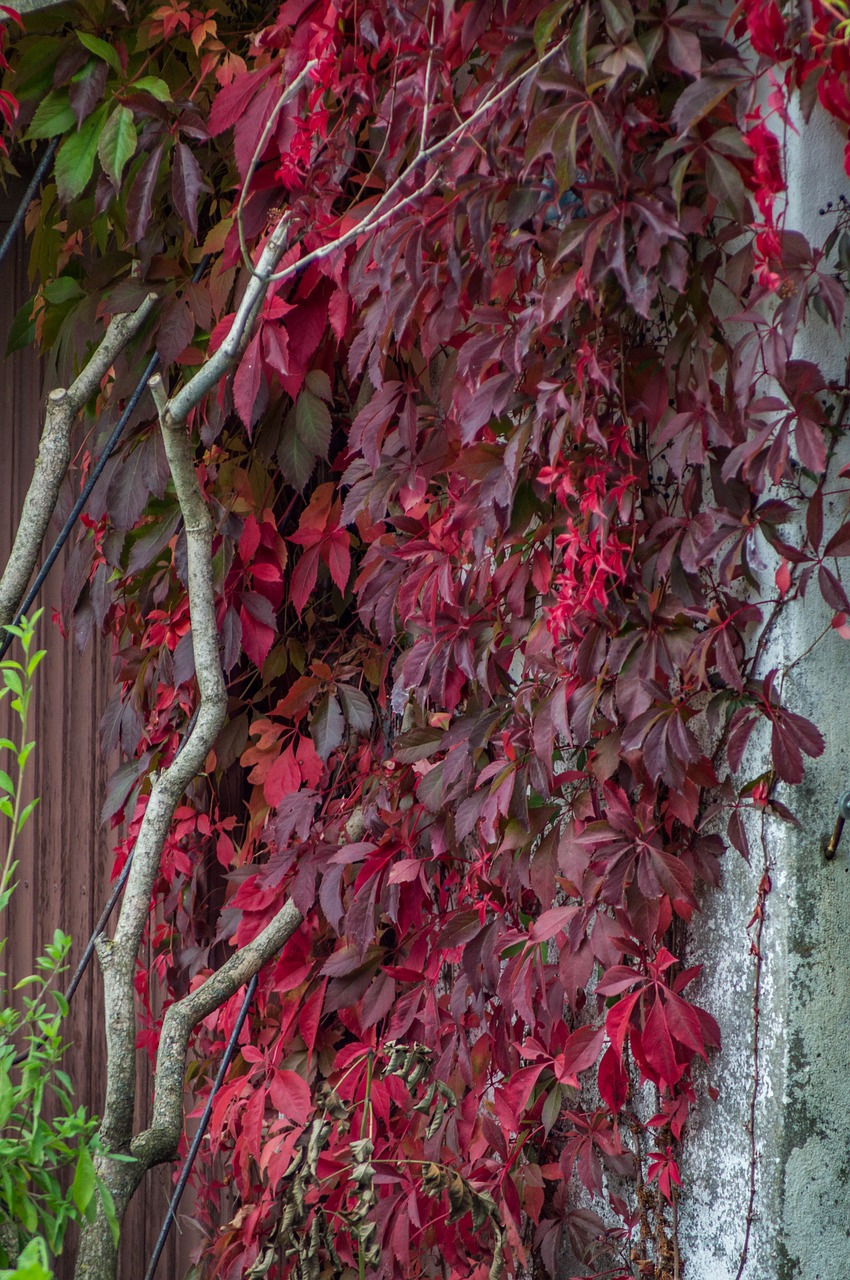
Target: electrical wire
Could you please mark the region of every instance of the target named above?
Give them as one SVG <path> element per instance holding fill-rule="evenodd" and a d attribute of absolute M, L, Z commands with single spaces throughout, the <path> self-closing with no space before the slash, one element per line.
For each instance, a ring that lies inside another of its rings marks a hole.
<path fill-rule="evenodd" d="M 146 389 L 148 381 L 159 365 L 159 356 L 155 353 L 150 359 L 88 479 L 16 615 L 14 624 L 19 625 L 22 616 L 26 615 L 41 589 L 51 568 L 65 544 L 86 504 L 97 481 L 115 450 L 130 418 Z M 203 275 L 210 260 L 210 255 L 205 255 L 194 272 L 192 282 L 197 283 Z M 13 635 L 10 631 L 0 643 L 0 660 L 5 655 L 13 640 Z"/>
<path fill-rule="evenodd" d="M 183 1168 L 171 1198 L 165 1218 L 145 1275 L 145 1280 L 152 1280 L 172 1226 L 176 1219 L 176 1211 L 192 1170 L 194 1162 L 207 1129 L 215 1097 L 235 1054 L 236 1044 L 257 987 L 259 975 L 255 974 L 250 981 L 235 1025 L 229 1038 L 228 1043 L 202 1114 L 197 1131 L 193 1139 Z"/>
<path fill-rule="evenodd" d="M 52 162 L 61 139 L 57 136 L 50 141 L 20 202 L 9 226 L 0 244 L 0 263 L 5 258 L 24 220 L 28 206 L 34 197 L 39 186 Z"/>

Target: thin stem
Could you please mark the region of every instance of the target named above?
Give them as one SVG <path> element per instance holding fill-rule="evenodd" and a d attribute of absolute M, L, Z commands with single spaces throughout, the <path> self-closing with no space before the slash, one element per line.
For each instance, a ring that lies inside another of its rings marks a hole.
<path fill-rule="evenodd" d="M 318 64 L 318 59 L 312 59 L 305 66 L 293 82 L 281 95 L 272 111 L 255 148 L 243 183 L 236 211 L 236 219 L 240 245 L 243 261 L 250 272 L 254 271 L 246 241 L 244 230 L 244 208 L 253 175 L 283 108 L 300 90 L 309 78 L 312 71 Z"/>
<path fill-rule="evenodd" d="M 20 818 L 23 787 L 24 766 L 19 766 L 12 821 L 12 829 L 0 882 L 0 895 L 7 890 L 13 867 L 14 850 L 16 843 Z M 22 755 L 27 743 L 26 735 L 30 689 L 26 686 L 23 695 L 19 700 L 20 706 L 19 716 L 21 737 L 20 748 Z"/>

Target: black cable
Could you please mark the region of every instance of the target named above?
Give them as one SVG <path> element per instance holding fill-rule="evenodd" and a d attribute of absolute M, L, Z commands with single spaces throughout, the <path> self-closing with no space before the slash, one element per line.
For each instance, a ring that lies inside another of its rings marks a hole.
<path fill-rule="evenodd" d="M 96 949 L 96 943 L 105 928 L 129 876 L 135 850 L 135 843 L 128 855 L 127 860 L 116 882 L 109 899 L 100 916 L 78 965 L 68 984 L 64 994 L 66 1002 L 70 1002 L 82 979 Z M 193 712 L 175 755 L 175 761 L 186 745 L 197 722 L 200 710 L 200 705 Z M 19 1066 L 28 1056 L 26 1052 L 20 1052 L 13 1061 L 13 1066 Z"/>
<path fill-rule="evenodd" d="M 116 882 L 107 904 L 104 908 L 75 971 L 67 986 L 65 993 L 65 1001 L 70 1002 L 90 962 L 95 950 L 97 940 L 103 932 L 127 880 L 132 864 L 135 848 L 135 844 L 130 851 L 124 866 Z"/>
<path fill-rule="evenodd" d="M 25 217 L 27 209 L 48 169 L 52 162 L 61 139 L 57 136 L 50 141 L 28 186 L 20 202 L 13 218 L 0 244 L 0 263 L 5 257 Z"/>
<path fill-rule="evenodd" d="M 90 496 L 95 484 L 118 444 L 125 427 L 146 389 L 147 383 L 159 364 L 159 356 L 155 353 L 149 361 L 141 377 L 74 506 L 15 617 L 15 624 L 19 626 L 21 617 L 27 613 L 42 587 L 49 571 L 71 533 Z M 210 255 L 205 255 L 194 272 L 192 282 L 197 283 L 203 275 L 210 260 Z M 0 660 L 5 655 L 14 637 L 9 631 L 0 643 Z"/>
<path fill-rule="evenodd" d="M 258 982 L 258 975 L 254 974 L 250 981 L 235 1025 L 232 1031 L 220 1065 L 181 1173 L 172 1195 L 164 1221 L 145 1275 L 145 1280 L 152 1280 L 172 1226 L 176 1219 L 176 1212 L 208 1125 L 215 1096 L 223 1081 L 235 1052 L 237 1040 L 248 1013 Z"/>

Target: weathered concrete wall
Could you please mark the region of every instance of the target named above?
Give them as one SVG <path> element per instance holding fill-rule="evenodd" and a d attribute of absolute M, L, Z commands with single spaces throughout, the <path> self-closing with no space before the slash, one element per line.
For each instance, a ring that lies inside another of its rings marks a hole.
<path fill-rule="evenodd" d="M 817 723 L 826 736 L 826 753 L 808 766 L 805 783 L 785 799 L 802 820 L 799 832 L 770 819 L 762 832 L 754 826 L 752 867 L 732 852 L 727 855 L 723 889 L 707 898 L 689 959 L 706 965 L 700 999 L 720 1021 L 725 1049 L 710 1069 L 721 1098 L 705 1107 L 692 1129 L 682 1172 L 686 1190 L 681 1207 L 681 1235 L 687 1280 L 844 1280 L 850 1277 L 850 956 L 846 945 L 850 920 L 850 830 L 832 863 L 825 860 L 821 841 L 834 824 L 839 797 L 850 788 L 850 646 L 833 631 L 789 674 L 784 700 Z M 831 227 L 818 210 L 850 187 L 843 168 L 843 139 L 830 121 L 818 115 L 790 139 L 788 222 L 818 244 Z M 832 617 L 815 590 L 773 636 L 762 669 L 783 668 L 814 642 Z M 843 381 L 849 342 L 831 337 L 828 327 L 815 319 L 798 345 L 797 356 L 816 360 L 822 369 Z M 764 859 L 771 879 L 762 932 L 757 1052 L 754 1014 L 756 963 L 749 949 L 757 927 L 746 928 L 757 904 Z M 827 524 L 836 527 L 848 515 L 844 501 L 827 506 Z M 749 1218 L 750 1230 L 746 1259 L 741 1259 Z"/>

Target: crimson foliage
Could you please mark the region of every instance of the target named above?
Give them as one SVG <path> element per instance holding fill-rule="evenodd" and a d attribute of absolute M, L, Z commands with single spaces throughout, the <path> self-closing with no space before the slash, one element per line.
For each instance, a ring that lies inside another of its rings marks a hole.
<path fill-rule="evenodd" d="M 154 345 L 175 381 L 223 341 L 248 272 L 244 256 L 285 216 L 291 244 L 239 363 L 194 416 L 201 481 L 217 522 L 215 569 L 231 718 L 175 825 L 157 885 L 153 968 L 138 975 L 143 1003 L 155 981 L 177 994 L 292 897 L 305 922 L 261 980 L 252 1027 L 216 1106 L 199 1210 L 210 1231 L 204 1264 L 221 1277 L 269 1273 L 484 1276 L 537 1255 L 552 1275 L 564 1239 L 585 1265 L 615 1276 L 673 1274 L 669 1210 L 680 1184 L 676 1151 L 720 1034 L 676 956 L 704 884 L 716 885 L 726 842 L 748 858 L 747 812 L 791 816 L 774 793 L 824 747 L 819 730 L 784 705 L 783 673 L 761 669 L 763 641 L 779 613 L 819 591 L 842 629 L 849 606 L 836 559 L 850 553 L 850 524 L 823 543 L 824 482 L 844 421 L 817 366 L 793 353 L 802 323 L 841 324 L 850 239 L 838 226 L 823 247 L 782 226 L 782 139 L 792 98 L 850 124 L 848 32 L 822 0 L 788 18 L 773 0 L 742 0 L 732 15 L 670 0 L 445 3 L 287 0 L 250 32 L 225 4 L 123 4 L 50 31 L 47 16 L 19 43 L 11 81 L 33 139 L 62 135 L 54 177 L 32 219 L 36 300 L 16 325 L 16 341 L 36 333 L 65 371 L 106 316 L 137 304 L 153 282 L 163 301 L 145 346 L 118 364 L 97 406 L 108 424 Z M 103 722 L 104 748 L 124 753 L 104 812 L 138 827 L 152 771 L 172 758 L 196 700 L 180 517 L 148 404 L 93 497 L 65 585 L 65 620 L 82 644 L 95 626 L 113 635 L 120 688 Z M 199 1098 L 238 1009 L 237 999 L 203 1026 L 191 1075 Z M 771 727 L 768 770 L 754 777 L 747 745 L 759 723 Z M 640 1113 L 636 1084 L 658 1088 L 657 1114 Z M 221 1156 L 237 1208 L 221 1222 Z M 306 86 L 281 106 L 282 91 L 310 64 Z M 201 283 L 188 283 L 202 251 L 213 256 Z"/>

